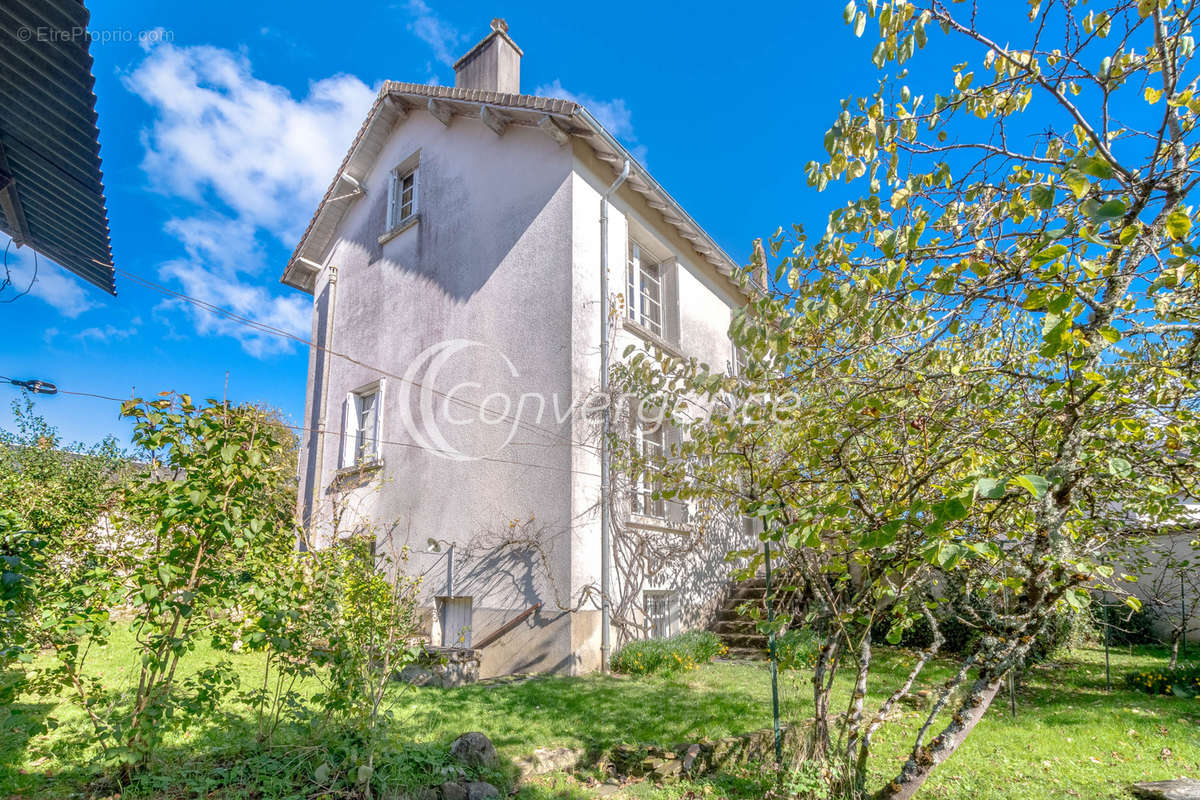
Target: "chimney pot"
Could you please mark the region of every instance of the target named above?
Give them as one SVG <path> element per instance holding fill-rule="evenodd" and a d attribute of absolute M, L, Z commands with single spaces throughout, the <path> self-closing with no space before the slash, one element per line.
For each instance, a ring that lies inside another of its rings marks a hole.
<path fill-rule="evenodd" d="M 502 18 L 494 18 L 491 22 L 491 32 L 473 47 L 454 64 L 455 76 L 455 87 L 512 94 L 520 94 L 520 63 L 523 52 L 508 35 L 508 23 Z"/>

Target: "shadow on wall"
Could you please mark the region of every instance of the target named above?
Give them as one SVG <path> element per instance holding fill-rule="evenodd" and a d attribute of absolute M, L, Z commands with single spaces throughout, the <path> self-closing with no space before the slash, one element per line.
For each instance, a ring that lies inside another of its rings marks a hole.
<path fill-rule="evenodd" d="M 344 241 L 358 246 L 367 256 L 366 266 L 373 267 L 381 262 L 426 279 L 451 298 L 462 303 L 478 292 L 520 243 L 559 192 L 569 190 L 569 183 L 557 170 L 526 170 L 519 173 L 494 166 L 487 175 L 473 175 L 471 184 L 458 171 L 449 168 L 448 156 L 434 152 L 421 152 L 419 221 L 413 230 L 381 245 L 378 238 L 386 232 L 388 199 L 386 191 L 367 196 L 368 208 L 364 224 Z M 555 259 L 534 243 L 530 246 L 531 254 L 541 254 L 536 263 L 549 264 Z M 482 182 L 490 176 L 496 189 L 481 198 Z M 569 218 L 564 220 L 565 231 L 569 231 Z M 522 187 L 523 191 L 508 190 L 515 186 Z M 569 204 L 564 204 L 564 211 L 569 213 Z M 385 260 L 384 246 L 390 251 Z M 570 241 L 560 243 L 567 249 Z"/>

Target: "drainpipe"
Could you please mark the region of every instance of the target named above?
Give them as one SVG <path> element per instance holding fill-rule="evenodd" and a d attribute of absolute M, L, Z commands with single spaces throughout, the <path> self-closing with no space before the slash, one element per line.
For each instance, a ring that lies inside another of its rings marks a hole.
<path fill-rule="evenodd" d="M 327 417 L 330 363 L 330 352 L 333 345 L 334 317 L 337 281 L 337 267 L 329 266 L 327 318 L 323 345 L 324 349 L 321 353 L 322 363 L 321 386 L 321 406 L 317 435 L 317 451 L 314 475 L 315 489 L 318 493 L 322 487 L 324 444 L 327 433 Z M 312 533 L 312 518 L 317 514 L 315 507 L 308 519 L 304 520 L 305 527 Z M 308 486 L 311 496 L 314 486 Z M 316 505 L 316 501 L 312 500 L 312 509 Z"/>
<path fill-rule="evenodd" d="M 629 176 L 630 162 L 626 159 L 619 175 L 602 195 L 600 222 L 601 365 L 600 388 L 604 401 L 602 420 L 601 461 L 601 576 L 602 672 L 607 673 L 610 667 L 611 649 L 611 544 L 610 521 L 610 471 L 608 445 L 611 403 L 609 397 L 609 339 L 608 236 L 608 214 L 609 198 Z"/>

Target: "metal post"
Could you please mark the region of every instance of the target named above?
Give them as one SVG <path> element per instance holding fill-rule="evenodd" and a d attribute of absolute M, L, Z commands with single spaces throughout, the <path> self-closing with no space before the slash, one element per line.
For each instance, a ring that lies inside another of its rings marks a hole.
<path fill-rule="evenodd" d="M 601 642 L 602 672 L 606 673 L 610 670 L 611 647 L 611 541 L 609 504 L 610 500 L 610 469 L 608 443 L 611 401 L 609 395 L 609 344 L 608 233 L 608 198 L 628 178 L 630 162 L 625 160 L 622 170 L 614 182 L 601 197 L 600 236 L 600 326 L 601 330 L 600 345 L 601 364 L 600 387 L 603 402 L 602 425 L 600 448 L 601 472 L 600 512 L 601 538 Z"/>
<path fill-rule="evenodd" d="M 1110 610 L 1106 601 L 1103 606 L 1104 610 L 1104 625 L 1105 633 L 1104 638 L 1105 656 L 1106 678 L 1106 690 L 1111 692 L 1112 688 L 1110 658 L 1110 633 L 1111 629 L 1110 618 Z"/>
<path fill-rule="evenodd" d="M 768 539 L 764 542 L 766 594 L 765 599 L 769 627 L 768 636 L 772 700 L 773 727 L 776 765 L 782 766 L 782 737 L 780 723 L 776 652 L 776 636 L 774 624 L 774 608 L 771 593 L 771 558 L 770 543 Z"/>
<path fill-rule="evenodd" d="M 450 544 L 447 551 L 446 588 L 446 595 L 450 598 L 454 598 L 454 544 Z"/>
<path fill-rule="evenodd" d="M 1180 623 L 1181 629 L 1179 647 L 1179 657 L 1178 662 L 1181 663 L 1186 659 L 1186 645 L 1188 629 L 1188 622 L 1185 601 L 1185 580 L 1182 571 L 1180 574 L 1180 606 L 1181 618 Z"/>

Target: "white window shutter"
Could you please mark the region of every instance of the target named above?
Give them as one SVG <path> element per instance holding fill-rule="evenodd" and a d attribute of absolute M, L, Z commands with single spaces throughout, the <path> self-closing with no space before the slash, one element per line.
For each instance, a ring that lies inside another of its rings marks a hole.
<path fill-rule="evenodd" d="M 355 465 L 354 449 L 356 445 L 358 412 L 356 400 L 356 396 L 352 393 L 347 393 L 343 405 L 343 413 L 340 467 L 345 468 Z"/>
<path fill-rule="evenodd" d="M 378 387 L 375 408 L 374 420 L 373 443 L 374 450 L 373 455 L 375 459 L 382 460 L 382 438 L 384 430 L 384 417 L 385 399 L 386 379 L 381 378 Z"/>
<path fill-rule="evenodd" d="M 419 211 L 419 203 L 420 177 L 419 179 L 420 170 L 415 168 L 412 174 L 413 183 L 412 192 L 412 200 L 411 213 L 415 216 Z"/>
<path fill-rule="evenodd" d="M 389 176 L 387 216 L 387 227 L 390 231 L 399 221 L 397 217 L 397 205 L 399 201 L 399 176 L 393 171 Z"/>

